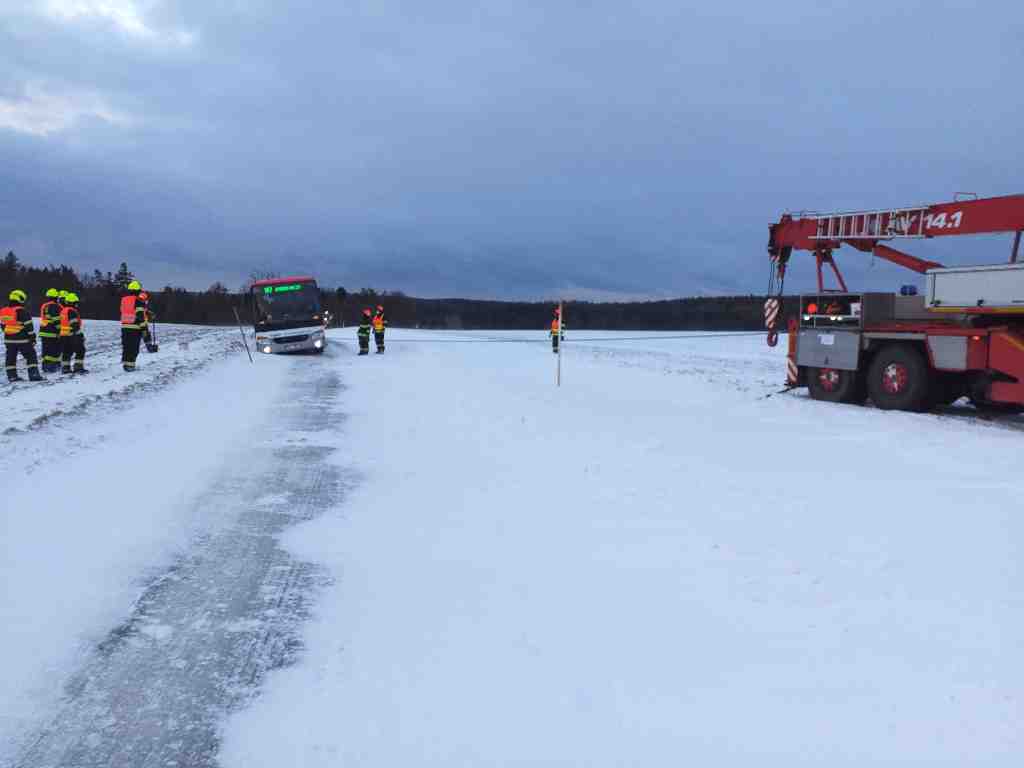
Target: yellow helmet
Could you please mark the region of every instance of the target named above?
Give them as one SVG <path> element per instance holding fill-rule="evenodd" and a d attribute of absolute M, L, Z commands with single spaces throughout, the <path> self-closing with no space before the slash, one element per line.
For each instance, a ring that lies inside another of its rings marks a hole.
<path fill-rule="evenodd" d="M 54 288 L 51 288 L 46 291 L 46 298 L 57 298 L 59 294 L 58 295 L 58 290 Z"/>
<path fill-rule="evenodd" d="M 9 294 L 9 300 L 13 302 L 24 303 L 27 299 L 27 295 L 24 291 L 19 289 L 14 289 Z"/>
<path fill-rule="evenodd" d="M 79 298 L 77 294 L 73 292 L 67 292 L 65 296 L 65 302 L 69 304 L 75 304 L 79 302 Z"/>
<path fill-rule="evenodd" d="M 143 288 L 138 280 L 133 280 L 128 283 L 127 288 L 130 291 L 139 291 Z"/>

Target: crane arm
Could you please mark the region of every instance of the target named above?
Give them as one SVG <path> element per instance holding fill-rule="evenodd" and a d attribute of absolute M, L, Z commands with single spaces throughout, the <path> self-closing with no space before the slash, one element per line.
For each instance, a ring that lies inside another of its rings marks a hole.
<path fill-rule="evenodd" d="M 784 215 L 779 222 L 770 226 L 769 250 L 776 259 L 782 248 L 816 251 L 833 250 L 845 243 L 867 252 L 873 252 L 880 241 L 1003 232 L 1018 232 L 1024 230 L 1024 194 L 892 209 L 821 214 Z M 888 252 L 875 253 L 885 259 Z M 902 263 L 901 257 L 892 260 Z"/>

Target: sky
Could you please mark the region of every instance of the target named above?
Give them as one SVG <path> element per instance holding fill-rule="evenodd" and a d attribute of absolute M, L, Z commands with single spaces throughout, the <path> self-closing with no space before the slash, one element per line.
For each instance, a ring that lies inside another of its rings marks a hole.
<path fill-rule="evenodd" d="M 785 210 L 847 210 L 943 201 L 964 190 L 985 196 L 1023 192 L 1020 135 L 1024 106 L 1019 79 L 1024 63 L 1024 3 L 840 0 L 583 2 L 335 0 L 0 0 L 0 251 L 14 250 L 24 261 L 113 270 L 124 260 L 147 284 L 204 288 L 216 280 L 237 287 L 252 270 L 314 273 L 324 285 L 395 290 L 415 295 L 532 299 L 628 299 L 765 291 L 768 277 L 767 226 Z M 1005 260 L 1010 236 L 911 243 L 906 250 L 947 264 Z M 895 288 L 915 276 L 845 248 L 838 259 L 852 287 Z M 811 286 L 812 257 L 796 255 L 788 283 L 794 290 Z"/>

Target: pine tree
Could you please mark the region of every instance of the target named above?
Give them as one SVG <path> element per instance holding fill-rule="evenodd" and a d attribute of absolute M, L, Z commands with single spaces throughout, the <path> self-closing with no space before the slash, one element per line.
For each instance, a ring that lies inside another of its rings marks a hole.
<path fill-rule="evenodd" d="M 4 281 L 14 281 L 18 274 L 20 267 L 20 263 L 18 257 L 10 250 L 4 259 L 0 268 L 0 275 Z"/>
<path fill-rule="evenodd" d="M 129 269 L 126 262 L 122 262 L 114 278 L 115 284 L 120 288 L 124 288 L 136 277 Z"/>

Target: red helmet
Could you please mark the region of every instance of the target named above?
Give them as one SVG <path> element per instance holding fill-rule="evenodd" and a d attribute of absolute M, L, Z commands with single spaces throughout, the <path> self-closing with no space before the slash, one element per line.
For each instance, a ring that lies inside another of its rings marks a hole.
<path fill-rule="evenodd" d="M 382 312 L 384 311 L 384 307 L 381 305 L 377 305 L 376 309 L 377 309 L 378 312 Z"/>
<path fill-rule="evenodd" d="M 364 315 L 368 316 L 372 314 L 372 312 L 370 308 L 366 308 L 362 311 Z"/>
<path fill-rule="evenodd" d="M 560 313 L 560 307 L 555 307 L 553 311 L 553 312 L 555 315 L 559 315 Z"/>

